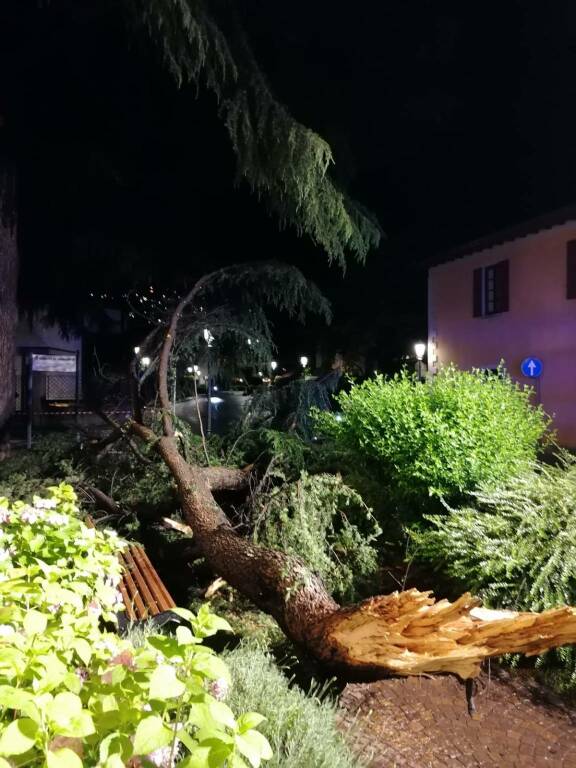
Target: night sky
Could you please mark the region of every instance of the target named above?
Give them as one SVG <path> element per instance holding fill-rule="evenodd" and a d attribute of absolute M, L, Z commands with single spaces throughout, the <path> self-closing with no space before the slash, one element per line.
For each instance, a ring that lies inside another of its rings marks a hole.
<path fill-rule="evenodd" d="M 504 0 L 484 3 L 416 0 L 347 3 L 327 0 L 237 1 L 255 55 L 275 91 L 296 117 L 330 141 L 336 158 L 334 176 L 349 192 L 377 215 L 386 237 L 364 267 L 351 264 L 344 278 L 310 242 L 278 227 L 244 185 L 234 186 L 234 159 L 212 96 L 191 86 L 178 90 L 151 43 L 127 28 L 114 0 L 50 0 L 4 0 L 0 5 L 0 111 L 19 166 L 23 299 L 33 303 L 74 292 L 70 306 L 87 302 L 90 290 L 120 289 L 144 262 L 150 281 L 172 285 L 224 263 L 263 258 L 289 259 L 317 281 L 335 305 L 335 321 L 328 343 L 345 348 L 364 348 L 385 368 L 426 328 L 426 266 L 450 247 L 576 200 L 576 4 L 565 0 L 552 3 Z M 303 331 L 279 324 L 280 346 L 303 345 Z"/>

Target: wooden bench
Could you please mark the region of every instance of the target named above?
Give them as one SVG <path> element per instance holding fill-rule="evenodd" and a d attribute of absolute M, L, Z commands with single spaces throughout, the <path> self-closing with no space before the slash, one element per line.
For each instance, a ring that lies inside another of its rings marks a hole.
<path fill-rule="evenodd" d="M 176 604 L 149 559 L 142 545 L 129 542 L 127 548 L 119 554 L 119 559 L 123 568 L 123 576 L 119 588 L 125 605 L 127 622 L 143 621 L 175 608 Z M 86 524 L 90 527 L 96 527 L 92 517 L 86 516 Z"/>

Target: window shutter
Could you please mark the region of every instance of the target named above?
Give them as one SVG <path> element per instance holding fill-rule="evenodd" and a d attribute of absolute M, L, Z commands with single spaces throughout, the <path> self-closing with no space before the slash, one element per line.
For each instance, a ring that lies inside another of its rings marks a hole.
<path fill-rule="evenodd" d="M 566 274 L 566 295 L 567 299 L 571 299 L 576 298 L 576 240 L 567 241 L 566 249 L 567 247 Z"/>
<path fill-rule="evenodd" d="M 482 316 L 482 292 L 483 268 L 478 268 L 473 271 L 473 316 L 478 317 Z"/>
<path fill-rule="evenodd" d="M 495 285 L 494 312 L 496 313 L 508 311 L 509 307 L 509 261 L 505 260 L 494 265 L 495 277 Z"/>

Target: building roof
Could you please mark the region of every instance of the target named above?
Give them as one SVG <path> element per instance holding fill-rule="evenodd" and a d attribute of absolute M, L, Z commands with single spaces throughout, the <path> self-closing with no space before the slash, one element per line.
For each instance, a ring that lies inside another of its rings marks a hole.
<path fill-rule="evenodd" d="M 430 266 L 434 266 L 472 254 L 477 253 L 492 247 L 537 233 L 566 223 L 570 221 L 576 221 L 576 204 L 572 204 L 538 216 L 461 245 L 441 254 Z"/>

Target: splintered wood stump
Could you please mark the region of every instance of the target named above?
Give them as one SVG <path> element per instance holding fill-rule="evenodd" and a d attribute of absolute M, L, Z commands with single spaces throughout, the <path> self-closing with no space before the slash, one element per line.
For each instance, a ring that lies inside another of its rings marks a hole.
<path fill-rule="evenodd" d="M 329 615 L 311 629 L 310 641 L 321 658 L 330 657 L 334 665 L 357 669 L 358 673 L 377 674 L 416 675 L 426 673 L 454 673 L 464 680 L 479 675 L 481 662 L 486 658 L 517 652 L 532 656 L 562 645 L 576 643 L 576 608 L 563 607 L 537 613 L 478 608 L 480 601 L 467 593 L 454 602 L 444 599 L 437 602 L 430 591 L 411 590 L 368 599 L 358 605 L 341 609 Z"/>

